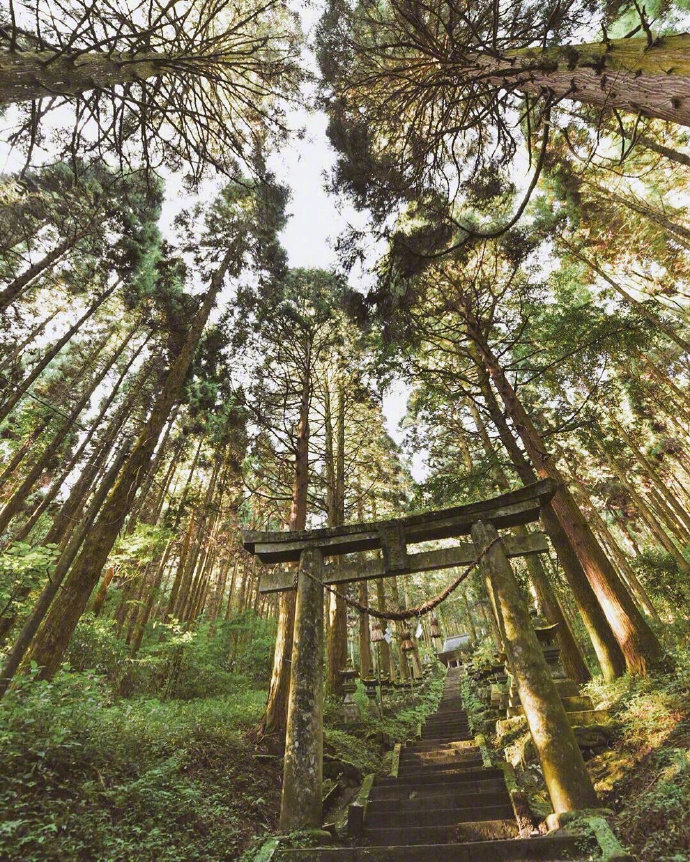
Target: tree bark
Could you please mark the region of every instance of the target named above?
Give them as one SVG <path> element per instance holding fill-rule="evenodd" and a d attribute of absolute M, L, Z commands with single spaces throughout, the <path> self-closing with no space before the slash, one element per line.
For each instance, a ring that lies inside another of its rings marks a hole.
<path fill-rule="evenodd" d="M 91 423 L 81 442 L 63 470 L 55 479 L 27 520 L 17 532 L 14 537 L 14 541 L 23 541 L 29 534 L 43 513 L 53 501 L 90 443 L 106 413 L 116 396 L 123 381 L 146 342 L 145 340 L 129 359 L 100 409 L 98 414 Z M 111 367 L 125 350 L 135 332 L 133 328 L 118 348 L 109 367 Z"/>
<path fill-rule="evenodd" d="M 380 673 L 393 681 L 394 677 L 389 645 L 386 640 L 382 640 L 377 643 L 376 649 L 379 651 L 379 663 Z M 386 611 L 387 607 L 385 593 L 385 587 L 383 579 L 376 579 L 377 609 L 381 611 Z"/>
<path fill-rule="evenodd" d="M 610 682 L 625 671 L 625 661 L 617 641 L 570 540 L 550 504 L 542 508 L 541 517 L 544 528 L 553 544 L 582 619 L 591 641 L 604 678 Z M 492 420 L 521 480 L 525 485 L 537 480 L 536 474 L 514 439 L 513 434 L 497 403 L 484 367 L 478 366 L 480 385 Z"/>
<path fill-rule="evenodd" d="M 487 585 L 498 611 L 509 665 L 516 681 L 520 699 L 542 768 L 547 788 L 555 813 L 595 807 L 599 804 L 575 737 L 531 622 L 526 603 L 496 530 L 492 525 L 479 522 L 472 526 L 472 536 L 477 552 L 484 551 L 486 555 L 482 567 L 486 574 Z"/>
<path fill-rule="evenodd" d="M 52 439 L 31 467 L 25 477 L 0 512 L 0 536 L 4 533 L 13 518 L 18 514 L 25 502 L 27 496 L 51 460 L 64 443 L 67 436 L 94 393 L 105 377 L 116 360 L 117 353 L 107 361 L 102 369 L 87 384 L 81 396 L 64 421 L 55 433 Z M 100 346 L 96 349 L 100 352 Z"/>
<path fill-rule="evenodd" d="M 326 460 L 329 467 L 327 471 L 329 486 L 329 526 L 341 526 L 344 522 L 344 459 L 345 437 L 344 396 L 342 385 L 338 384 L 335 422 L 336 426 L 335 441 L 333 433 L 333 418 L 328 380 L 325 384 L 325 428 Z M 332 593 L 327 593 L 328 608 L 326 642 L 326 695 L 340 697 L 343 693 L 341 672 L 347 661 L 347 607 L 343 598 Z M 340 564 L 338 557 L 335 565 Z"/>
<path fill-rule="evenodd" d="M 272 674 L 267 703 L 260 728 L 261 734 L 282 733 L 286 727 L 288 702 L 290 691 L 290 658 L 293 648 L 293 634 L 295 614 L 295 592 L 290 590 L 281 592 Z M 310 436 L 309 413 L 311 403 L 312 383 L 311 352 L 307 350 L 307 359 L 302 384 L 300 411 L 297 428 L 292 499 L 288 528 L 292 531 L 305 529 L 307 513 L 309 473 L 309 452 Z"/>
<path fill-rule="evenodd" d="M 137 489 L 145 478 L 156 444 L 174 404 L 178 400 L 202 333 L 233 258 L 233 250 L 228 250 L 211 280 L 210 287 L 198 312 L 191 325 L 179 354 L 172 364 L 162 390 L 156 399 L 150 415 L 115 483 L 88 538 L 73 565 L 60 594 L 56 598 L 33 645 L 32 657 L 41 669 L 41 677 L 50 679 L 59 667 L 68 644 L 125 519 Z"/>
<path fill-rule="evenodd" d="M 552 478 L 559 484 L 551 504 L 554 512 L 573 545 L 625 658 L 627 668 L 633 673 L 646 674 L 650 669 L 663 664 L 664 656 L 660 643 L 640 612 L 594 535 L 589 525 L 572 497 L 530 418 L 515 393 L 496 358 L 488 347 L 478 326 L 470 321 L 468 328 L 470 336 L 480 352 L 486 368 L 503 400 L 506 409 L 540 478 Z"/>
<path fill-rule="evenodd" d="M 529 555 L 525 560 L 529 575 L 540 605 L 548 621 L 558 626 L 556 634 L 565 671 L 570 678 L 580 683 L 585 683 L 591 680 L 591 675 L 582 653 L 547 574 L 538 556 Z M 500 464 L 482 419 L 474 404 L 470 403 L 470 408 L 486 454 L 492 464 L 498 487 L 503 491 L 510 491 L 510 484 Z M 524 535 L 530 533 L 526 527 L 515 528 L 515 533 Z"/>
<path fill-rule="evenodd" d="M 549 94 L 558 99 L 562 98 L 609 110 L 613 108 L 669 121 L 686 126 L 690 125 L 690 34 L 660 36 L 651 47 L 646 38 L 618 39 L 600 43 L 524 48 L 506 51 L 502 60 L 486 55 L 478 65 L 482 73 L 491 75 L 491 81 L 498 87 L 508 87 L 533 95 Z"/>
<path fill-rule="evenodd" d="M 44 588 L 16 640 L 0 673 L 0 697 L 3 696 L 13 677 L 19 668 L 55 597 L 71 564 L 78 552 L 108 493 L 115 483 L 128 454 L 128 447 L 124 446 L 118 454 L 103 480 L 81 524 L 60 556 L 50 580 Z"/>
<path fill-rule="evenodd" d="M 137 54 L 73 53 L 58 54 L 52 51 L 23 51 L 19 52 L 1 52 L 0 57 L 0 105 L 18 103 L 46 98 L 53 98 L 57 95 L 76 96 L 89 91 L 106 89 L 120 84 L 131 83 L 159 76 L 172 66 L 171 58 L 154 52 Z"/>
<path fill-rule="evenodd" d="M 142 388 L 151 371 L 149 364 L 144 364 L 132 383 L 126 395 L 110 420 L 104 434 L 98 443 L 77 480 L 72 487 L 68 497 L 61 507 L 43 540 L 44 544 L 58 543 L 63 549 L 68 542 L 74 525 L 78 522 L 92 487 L 115 445 L 117 438 L 133 407 L 140 396 Z"/>

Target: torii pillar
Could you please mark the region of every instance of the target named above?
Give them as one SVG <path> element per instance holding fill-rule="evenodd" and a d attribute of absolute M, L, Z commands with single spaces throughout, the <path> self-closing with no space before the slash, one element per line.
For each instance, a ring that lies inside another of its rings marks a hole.
<path fill-rule="evenodd" d="M 472 526 L 471 534 L 478 553 L 484 553 L 482 567 L 496 612 L 511 672 L 514 673 L 520 699 L 542 768 L 544 778 L 555 813 L 598 807 L 599 803 L 571 726 L 534 630 L 527 604 L 516 579 L 497 530 L 490 524 L 479 521 Z"/>
<path fill-rule="evenodd" d="M 288 703 L 283 782 L 279 827 L 282 832 L 320 828 L 322 820 L 323 749 L 323 602 L 322 572 L 323 556 L 320 549 L 307 547 L 301 552 L 298 577 L 293 644 L 291 660 L 291 683 Z"/>

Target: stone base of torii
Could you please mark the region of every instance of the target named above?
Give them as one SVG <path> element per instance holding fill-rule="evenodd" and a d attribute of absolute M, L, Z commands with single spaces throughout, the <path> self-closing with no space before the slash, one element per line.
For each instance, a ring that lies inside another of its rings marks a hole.
<path fill-rule="evenodd" d="M 320 828 L 322 816 L 323 711 L 323 625 L 324 585 L 448 568 L 479 561 L 508 660 L 541 765 L 555 814 L 598 806 L 595 791 L 531 621 L 528 605 L 513 572 L 510 557 L 547 551 L 546 539 L 539 533 L 503 539 L 498 530 L 538 521 L 540 509 L 555 493 L 555 482 L 544 480 L 509 493 L 477 503 L 395 519 L 295 532 L 244 532 L 243 546 L 265 563 L 299 562 L 280 820 L 281 831 Z M 441 550 L 407 554 L 408 545 L 424 541 L 470 535 L 472 541 Z M 263 593 L 293 588 L 294 572 L 280 571 L 262 577 L 260 588 Z M 324 563 L 324 558 L 380 549 L 380 559 L 330 565 Z"/>

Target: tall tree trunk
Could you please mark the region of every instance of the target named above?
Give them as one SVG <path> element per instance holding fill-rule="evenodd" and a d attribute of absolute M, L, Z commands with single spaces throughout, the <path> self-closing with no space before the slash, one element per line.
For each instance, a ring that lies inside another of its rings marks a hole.
<path fill-rule="evenodd" d="M 328 481 L 331 489 L 329 495 L 329 526 L 337 527 L 344 523 L 344 456 L 345 420 L 344 394 L 342 384 L 338 382 L 335 422 L 336 427 L 335 440 L 333 433 L 333 418 L 328 380 L 326 380 L 324 406 L 325 420 L 325 438 Z M 326 695 L 338 697 L 343 694 L 341 672 L 347 661 L 347 607 L 344 599 L 338 595 L 327 593 L 328 610 L 326 617 L 327 628 L 326 635 Z"/>
<path fill-rule="evenodd" d="M 290 590 L 281 592 L 280 597 L 277 631 L 272 673 L 267 703 L 260 729 L 263 734 L 282 733 L 286 726 L 288 701 L 290 685 L 290 658 L 292 654 L 296 592 Z M 310 435 L 309 416 L 312 388 L 311 355 L 308 351 L 305 372 L 302 382 L 302 390 L 296 440 L 292 501 L 288 527 L 292 531 L 306 529 L 309 474 L 309 451 Z"/>
<path fill-rule="evenodd" d="M 657 471 L 632 438 L 630 434 L 611 412 L 608 417 L 620 435 L 625 441 L 634 458 L 664 501 L 670 512 L 677 523 L 684 541 L 690 540 L 690 517 L 683 506 L 660 478 Z"/>
<path fill-rule="evenodd" d="M 489 75 L 496 86 L 509 86 L 532 95 L 540 95 L 547 92 L 557 99 L 563 98 L 608 110 L 616 109 L 666 120 L 686 126 L 690 125 L 690 66 L 688 60 L 690 49 L 690 36 L 686 34 L 661 36 L 650 46 L 646 38 L 617 39 L 599 43 L 523 48 L 505 51 L 503 60 L 487 56 L 480 65 L 481 71 Z"/>
<path fill-rule="evenodd" d="M 510 417 L 540 478 L 552 478 L 559 484 L 552 501 L 552 508 L 575 549 L 589 581 L 604 611 L 626 661 L 626 665 L 632 673 L 646 674 L 651 668 L 662 664 L 664 657 L 660 643 L 632 599 L 572 497 L 530 418 L 515 393 L 498 361 L 489 348 L 478 325 L 470 320 L 468 330 L 499 393 Z"/>
<path fill-rule="evenodd" d="M 123 400 L 108 423 L 107 427 L 77 480 L 72 487 L 66 501 L 62 505 L 43 541 L 44 544 L 58 543 L 63 549 L 68 542 L 73 528 L 78 521 L 85 505 L 90 491 L 109 455 L 115 446 L 118 436 L 134 405 L 141 394 L 141 390 L 151 371 L 151 366 L 146 362 L 138 373 Z"/>
<path fill-rule="evenodd" d="M 112 367 L 117 357 L 117 353 L 104 364 L 102 369 L 93 376 L 86 386 L 83 393 L 49 443 L 31 467 L 24 479 L 0 512 L 0 536 L 4 533 L 13 518 L 18 514 L 25 502 L 27 496 L 54 456 L 63 445 L 67 436 L 94 393 Z"/>
<path fill-rule="evenodd" d="M 677 333 L 675 329 L 659 318 L 656 312 L 651 310 L 647 303 L 639 301 L 626 291 L 623 287 L 604 271 L 599 264 L 582 253 L 574 246 L 562 237 L 558 239 L 572 255 L 585 264 L 597 274 L 642 316 L 646 318 L 658 331 L 662 332 L 685 352 L 690 352 L 690 342 Z"/>
<path fill-rule="evenodd" d="M 25 622 L 7 658 L 0 674 L 0 697 L 3 696 L 13 677 L 19 668 L 56 596 L 68 571 L 110 490 L 115 483 L 128 454 L 128 447 L 124 446 L 114 460 L 91 503 L 84 518 L 60 556 L 48 582 L 39 596 L 35 605 Z"/>
<path fill-rule="evenodd" d="M 637 599 L 646 614 L 658 622 L 660 618 L 649 596 L 630 565 L 625 555 L 618 545 L 592 500 L 588 489 L 583 481 L 578 478 L 575 464 L 559 449 L 562 457 L 569 469 L 570 478 L 580 496 L 582 502 L 601 538 L 609 549 L 618 567 L 620 573 L 630 590 Z"/>
<path fill-rule="evenodd" d="M 1 358 L 0 368 L 10 368 L 15 361 L 22 356 L 26 348 L 38 339 L 46 328 L 60 312 L 56 309 L 36 325 L 24 339 L 15 345 L 11 351 Z"/>
<path fill-rule="evenodd" d="M 169 419 L 167 423 L 157 450 L 154 456 L 144 484 L 130 513 L 127 524 L 126 531 L 130 536 L 134 531 L 139 520 L 142 509 L 146 502 L 152 486 L 163 458 L 167 451 L 170 434 L 173 426 L 176 420 L 179 408 L 179 404 L 174 406 Z M 149 509 L 153 517 L 153 508 Z M 147 524 L 155 521 L 147 520 Z"/>
<path fill-rule="evenodd" d="M 402 647 L 402 633 L 407 628 L 407 624 L 400 621 L 396 621 L 395 626 L 397 634 L 396 644 L 401 680 L 407 682 L 410 678 L 410 670 L 406 654 Z M 391 589 L 391 599 L 395 610 L 402 608 L 401 601 L 398 587 L 397 578 L 393 576 L 388 579 Z"/>
<path fill-rule="evenodd" d="M 63 470 L 56 478 L 39 503 L 14 537 L 14 541 L 23 541 L 29 534 L 38 520 L 55 498 L 90 443 L 101 422 L 116 396 L 123 381 L 146 342 L 147 338 L 131 356 L 101 407 L 98 414 L 91 423 L 81 442 Z M 135 332 L 133 328 L 115 352 L 111 368 L 125 349 Z"/>
<path fill-rule="evenodd" d="M 604 678 L 610 682 L 625 671 L 625 662 L 622 652 L 569 538 L 549 503 L 541 509 L 541 521 L 554 546 L 579 612 L 591 641 Z M 537 476 L 514 438 L 513 433 L 497 403 L 486 370 L 479 364 L 477 368 L 482 393 L 492 420 L 521 480 L 526 484 L 536 481 Z"/>
<path fill-rule="evenodd" d="M 26 455 L 31 449 L 36 440 L 40 437 L 45 430 L 48 424 L 47 420 L 42 420 L 33 431 L 26 436 L 22 444 L 16 449 L 7 465 L 0 475 L 0 489 L 10 477 L 13 476 Z"/>
<path fill-rule="evenodd" d="M 109 587 L 114 576 L 115 570 L 113 566 L 109 566 L 105 573 L 97 593 L 91 609 L 94 615 L 95 616 L 99 616 L 105 604 Z"/>
<path fill-rule="evenodd" d="M 46 50 L 3 52 L 0 56 L 0 105 L 18 103 L 60 96 L 76 96 L 94 90 L 109 89 L 113 86 L 140 81 L 166 73 L 174 73 L 176 63 L 197 58 L 172 57 L 154 52 L 144 52 L 137 54 L 86 52 L 69 52 L 59 53 Z"/>
<path fill-rule="evenodd" d="M 629 494 L 635 508 L 651 533 L 659 543 L 673 558 L 678 566 L 681 573 L 686 576 L 690 576 L 690 565 L 673 541 L 665 532 L 658 520 L 634 485 L 614 457 L 610 455 L 603 445 L 598 441 L 592 441 L 596 448 L 603 456 L 607 464 Z"/>
<path fill-rule="evenodd" d="M 66 238 L 40 260 L 30 266 L 21 274 L 0 291 L 0 312 L 6 310 L 22 293 L 28 285 L 56 263 L 68 251 L 69 251 L 84 234 L 78 234 Z"/>
<path fill-rule="evenodd" d="M 643 133 L 639 131 L 636 125 L 633 131 L 628 130 L 624 126 L 606 123 L 606 129 L 614 134 L 619 135 L 631 142 L 631 146 L 628 151 L 629 152 L 638 144 L 642 147 L 665 157 L 674 162 L 690 167 L 690 156 L 676 149 L 671 148 L 659 143 Z"/>
<path fill-rule="evenodd" d="M 380 671 L 383 676 L 388 676 L 391 681 L 394 681 L 394 669 L 392 664 L 389 644 L 385 639 L 377 643 L 376 649 L 379 651 L 379 663 Z M 385 587 L 383 578 L 376 579 L 377 608 L 379 611 L 386 612 L 387 608 L 385 592 Z"/>
<path fill-rule="evenodd" d="M 585 683 L 591 680 L 591 675 L 581 651 L 547 574 L 538 556 L 528 556 L 525 560 L 529 575 L 540 605 L 549 622 L 558 626 L 556 633 L 564 668 L 569 677 L 578 682 Z M 480 415 L 474 404 L 470 402 L 470 408 L 484 449 L 493 469 L 499 489 L 503 491 L 510 491 L 510 485 L 497 457 L 486 428 Z M 514 530 L 519 535 L 525 535 L 529 533 L 526 527 L 519 527 Z"/>
<path fill-rule="evenodd" d="M 163 619 L 167 623 L 174 611 L 176 605 L 194 528 L 194 517 L 190 518 L 181 548 L 177 570 L 171 589 Z M 203 437 L 200 437 L 187 477 L 176 516 L 172 533 L 176 535 L 182 518 L 184 514 L 184 509 L 203 444 Z"/>
<path fill-rule="evenodd" d="M 157 442 L 174 404 L 179 398 L 196 349 L 233 257 L 233 252 L 229 249 L 211 280 L 211 284 L 202 304 L 188 331 L 181 350 L 171 366 L 162 390 L 156 399 L 150 415 L 127 460 L 63 586 L 61 593 L 57 596 L 33 645 L 32 658 L 42 670 L 41 676 L 50 679 L 61 663 L 62 658 L 129 510 L 136 491 L 144 479 Z"/>

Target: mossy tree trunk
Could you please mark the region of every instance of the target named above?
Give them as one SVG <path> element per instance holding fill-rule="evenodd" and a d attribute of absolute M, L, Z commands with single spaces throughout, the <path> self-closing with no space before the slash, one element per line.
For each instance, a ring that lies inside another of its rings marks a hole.
<path fill-rule="evenodd" d="M 543 507 L 541 514 L 542 523 L 555 549 L 579 612 L 592 644 L 604 678 L 610 682 L 625 671 L 625 662 L 622 652 L 569 538 L 550 505 Z M 517 443 L 509 426 L 495 398 L 486 370 L 482 367 L 478 367 L 482 391 L 492 420 L 521 480 L 526 484 L 536 481 L 537 477 L 535 472 Z"/>
<path fill-rule="evenodd" d="M 614 109 L 670 121 L 685 126 L 690 125 L 690 34 L 659 36 L 651 46 L 646 38 L 617 39 L 606 42 L 517 49 L 506 51 L 501 59 L 486 55 L 479 60 L 478 67 L 498 87 L 508 87 L 533 95 L 549 94 L 556 98 L 564 98 L 610 111 Z"/>
<path fill-rule="evenodd" d="M 531 582 L 533 586 L 540 606 L 549 622 L 558 625 L 557 638 L 565 670 L 569 677 L 580 683 L 585 683 L 591 680 L 591 675 L 581 651 L 549 578 L 539 557 L 529 555 L 525 561 Z M 510 484 L 497 456 L 483 420 L 475 406 L 471 403 L 470 408 L 486 454 L 493 466 L 493 470 L 499 489 L 504 492 L 510 490 Z M 527 527 L 517 527 L 514 531 L 521 536 L 529 533 Z"/>
<path fill-rule="evenodd" d="M 3 51 L 0 55 L 0 104 L 10 104 L 47 98 L 53 98 L 58 95 L 75 97 L 83 93 L 147 79 L 174 69 L 174 59 L 161 54 L 152 53 L 135 55 L 67 52 L 60 54 L 50 51 L 27 51 L 15 52 Z"/>
<path fill-rule="evenodd" d="M 293 591 L 283 591 L 280 596 L 277 631 L 272 673 L 267 703 L 261 725 L 261 732 L 265 734 L 281 732 L 286 728 L 290 680 L 290 665 L 289 658 L 292 652 L 293 634 L 295 615 L 295 595 Z M 309 453 L 310 433 L 309 414 L 312 390 L 311 351 L 306 352 L 305 374 L 303 378 L 300 408 L 296 437 L 292 501 L 288 527 L 290 531 L 302 530 L 306 527 L 309 475 Z"/>

